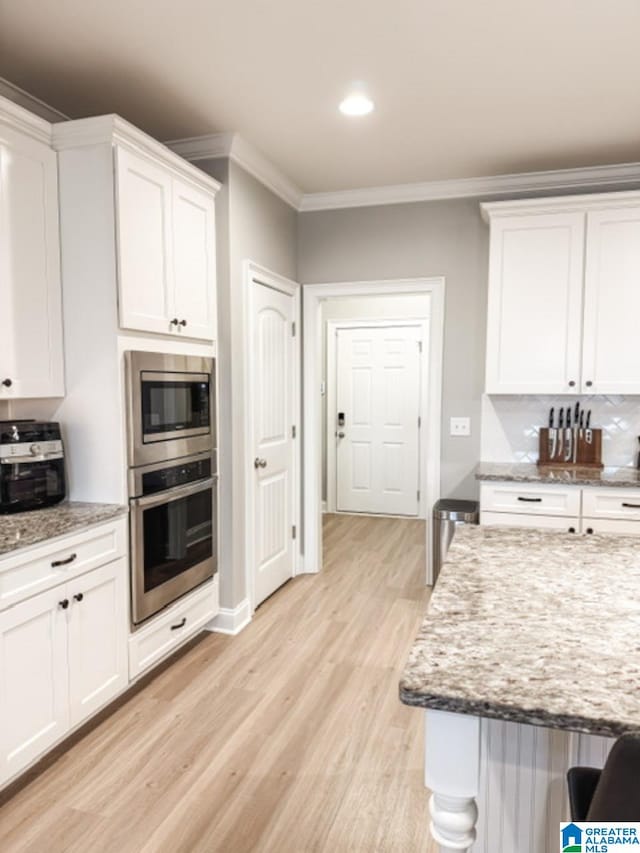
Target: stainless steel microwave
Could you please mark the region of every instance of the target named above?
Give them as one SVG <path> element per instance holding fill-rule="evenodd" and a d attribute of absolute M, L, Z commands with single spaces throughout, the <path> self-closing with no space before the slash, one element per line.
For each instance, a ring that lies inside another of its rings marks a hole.
<path fill-rule="evenodd" d="M 215 379 L 215 360 L 196 356 L 130 351 L 125 353 L 128 419 L 128 464 L 132 467 L 162 462 L 212 450 L 216 446 Z"/>

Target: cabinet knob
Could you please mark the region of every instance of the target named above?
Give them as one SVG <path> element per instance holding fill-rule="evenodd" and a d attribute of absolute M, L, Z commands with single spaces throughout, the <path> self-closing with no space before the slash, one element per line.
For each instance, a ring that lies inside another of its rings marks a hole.
<path fill-rule="evenodd" d="M 65 598 L 59 602 L 59 607 L 64 610 L 66 610 L 69 606 L 69 600 Z"/>
<path fill-rule="evenodd" d="M 590 380 L 589 380 L 585 382 L 586 387 L 591 387 L 593 386 L 593 382 Z"/>
<path fill-rule="evenodd" d="M 75 601 L 80 602 L 84 599 L 83 593 L 78 593 L 73 596 L 73 597 Z"/>
<path fill-rule="evenodd" d="M 572 380 L 568 383 L 570 387 L 575 387 L 576 383 L 574 380 Z"/>
<path fill-rule="evenodd" d="M 586 529 L 586 533 L 588 534 L 592 534 L 594 533 L 594 529 L 591 527 L 590 527 Z"/>
<path fill-rule="evenodd" d="M 179 321 L 179 325 L 186 327 L 187 325 L 187 321 L 184 319 L 183 319 Z"/>
<path fill-rule="evenodd" d="M 569 533 L 573 533 L 572 534 L 576 532 L 576 528 L 574 527 L 570 527 L 568 531 Z"/>
<path fill-rule="evenodd" d="M 177 318 L 173 318 L 170 322 L 170 325 L 176 326 L 179 325 L 179 321 Z"/>
<path fill-rule="evenodd" d="M 6 378 L 2 381 L 2 385 L 8 388 L 12 386 L 12 381 L 10 378 Z"/>

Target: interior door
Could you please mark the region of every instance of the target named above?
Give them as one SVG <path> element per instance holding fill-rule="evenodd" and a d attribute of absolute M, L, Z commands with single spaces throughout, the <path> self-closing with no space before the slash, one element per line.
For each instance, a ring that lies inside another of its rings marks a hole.
<path fill-rule="evenodd" d="M 186 336 L 212 340 L 216 338 L 216 279 L 215 256 L 215 202 L 211 195 L 184 181 L 172 180 L 173 237 L 173 252 L 175 276 L 175 316 L 183 324 L 178 327 Z"/>
<path fill-rule="evenodd" d="M 295 386 L 293 325 L 295 313 L 295 302 L 292 296 L 255 282 L 252 286 L 252 339 L 251 343 L 253 406 L 253 436 L 254 458 L 249 461 L 254 469 L 254 529 L 253 534 L 255 607 L 259 604 L 294 574 L 294 488 L 295 460 L 293 430 L 295 423 Z"/>
<path fill-rule="evenodd" d="M 336 485 L 337 509 L 344 512 L 417 516 L 419 509 L 419 469 L 420 357 L 421 326 L 397 326 L 342 329 L 337 331 Z"/>

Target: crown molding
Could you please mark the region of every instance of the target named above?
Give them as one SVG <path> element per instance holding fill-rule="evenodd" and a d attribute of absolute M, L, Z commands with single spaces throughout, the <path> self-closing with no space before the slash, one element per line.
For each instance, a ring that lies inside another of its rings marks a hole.
<path fill-rule="evenodd" d="M 51 145 L 52 133 L 52 126 L 48 121 L 37 116 L 24 107 L 4 97 L 0 97 L 0 122 L 14 128 L 40 142 Z"/>
<path fill-rule="evenodd" d="M 622 191 L 568 195 L 553 197 L 485 202 L 480 204 L 481 213 L 484 220 L 488 222 L 502 216 L 510 216 L 527 215 L 533 212 L 540 213 L 559 213 L 589 211 L 606 209 L 613 206 L 617 208 L 630 207 L 637 207 L 640 203 L 640 190 Z"/>
<path fill-rule="evenodd" d="M 303 191 L 265 156 L 238 133 L 220 133 L 209 135 L 170 141 L 165 144 L 173 151 L 193 163 L 199 160 L 227 157 L 236 163 L 293 208 L 299 211 L 303 198 Z"/>
<path fill-rule="evenodd" d="M 210 192 L 217 192 L 221 186 L 217 181 L 173 151 L 119 116 L 114 114 L 70 121 L 54 125 L 52 129 L 52 143 L 55 150 L 59 151 L 100 144 L 120 145 L 141 153 L 157 162 L 169 167 L 187 180 Z"/>
<path fill-rule="evenodd" d="M 332 192 L 305 194 L 299 209 L 304 212 L 356 207 L 396 204 L 462 198 L 468 198 L 567 190 L 603 186 L 612 189 L 616 187 L 640 186 L 640 162 L 614 165 L 510 174 L 477 178 L 467 178 L 375 187 Z"/>
<path fill-rule="evenodd" d="M 33 114 L 44 121 L 51 123 L 68 120 L 69 117 L 65 114 L 31 94 L 5 78 L 0 77 L 0 96 L 7 99 Z"/>

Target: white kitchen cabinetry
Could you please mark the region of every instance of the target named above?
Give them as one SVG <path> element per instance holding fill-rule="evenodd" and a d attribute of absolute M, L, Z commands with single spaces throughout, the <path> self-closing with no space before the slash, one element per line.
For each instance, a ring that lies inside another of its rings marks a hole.
<path fill-rule="evenodd" d="M 128 572 L 126 555 L 126 522 L 123 518 L 32 549 L 32 562 L 28 560 L 29 551 L 8 555 L 0 564 L 0 578 L 9 577 L 5 589 L 9 593 L 0 605 L 0 785 L 9 780 L 43 754 L 72 730 L 125 689 L 128 683 L 127 649 L 128 631 Z M 114 555 L 116 559 L 86 571 L 100 561 L 100 554 Z"/>
<path fill-rule="evenodd" d="M 635 344 L 635 329 L 640 303 L 640 193 L 630 192 L 482 204 L 482 210 L 491 227 L 487 337 L 486 392 L 490 394 L 640 394 L 640 370 Z"/>
<path fill-rule="evenodd" d="M 51 126 L 0 98 L 0 399 L 60 397 L 64 394 L 63 347 L 58 214 L 57 157 L 50 144 Z"/>
<path fill-rule="evenodd" d="M 96 272 L 96 291 L 108 270 L 112 289 L 118 293 L 118 326 L 123 329 L 210 342 L 216 339 L 216 266 L 215 195 L 220 185 L 209 176 L 117 116 L 101 117 L 61 123 L 54 127 L 53 139 L 60 156 L 63 267 L 65 286 L 75 293 L 76 282 L 90 257 L 99 258 L 103 273 Z M 89 245 L 78 242 L 81 229 Z"/>
<path fill-rule="evenodd" d="M 480 524 L 487 526 L 515 526 L 561 530 L 588 535 L 602 533 L 626 535 L 640 535 L 640 490 L 620 487 L 613 488 L 547 485 L 538 483 L 505 482 L 482 482 L 480 489 Z"/>

